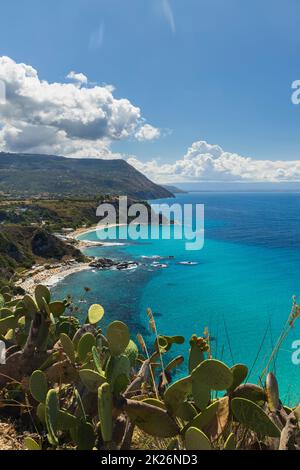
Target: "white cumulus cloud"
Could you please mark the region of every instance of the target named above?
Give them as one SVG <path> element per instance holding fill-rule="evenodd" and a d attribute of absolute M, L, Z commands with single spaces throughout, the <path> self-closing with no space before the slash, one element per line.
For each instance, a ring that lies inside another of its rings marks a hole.
<path fill-rule="evenodd" d="M 0 106 L 0 150 L 5 151 L 59 154 L 69 156 L 77 156 L 110 158 L 114 155 L 110 150 L 110 145 L 112 141 L 134 137 L 146 126 L 139 107 L 134 106 L 128 99 L 117 99 L 114 95 L 114 88 L 110 86 L 83 86 L 88 84 L 88 78 L 83 74 L 72 71 L 67 77 L 76 83 L 50 83 L 39 78 L 37 70 L 30 66 L 22 63 L 17 63 L 10 58 L 3 56 L 0 60 L 0 82 L 4 83 L 6 91 L 6 102 Z"/>
<path fill-rule="evenodd" d="M 79 83 L 80 84 L 87 84 L 88 82 L 88 78 L 82 73 L 77 73 L 73 71 L 71 71 L 66 77 L 66 78 L 74 81 Z"/>
<path fill-rule="evenodd" d="M 220 181 L 225 182 L 291 182 L 300 181 L 300 160 L 258 160 L 248 157 L 244 157 L 234 153 L 224 151 L 219 145 L 212 145 L 204 141 L 196 141 L 188 150 L 183 158 L 173 163 L 160 164 L 157 160 L 142 162 L 133 156 L 127 161 L 140 171 L 144 173 L 150 178 L 161 183 L 192 182 L 216 182 Z"/>
<path fill-rule="evenodd" d="M 136 132 L 135 137 L 140 141 L 146 141 L 158 139 L 161 135 L 161 133 L 160 129 L 156 128 L 151 125 L 147 124 L 145 124 Z"/>

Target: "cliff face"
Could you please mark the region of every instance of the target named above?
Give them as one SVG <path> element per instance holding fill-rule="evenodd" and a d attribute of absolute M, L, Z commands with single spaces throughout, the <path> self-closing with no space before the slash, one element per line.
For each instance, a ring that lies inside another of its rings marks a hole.
<path fill-rule="evenodd" d="M 52 260 L 57 261 L 67 258 L 74 258 L 80 261 L 84 261 L 84 255 L 77 249 L 71 245 L 67 244 L 45 230 L 37 228 L 31 227 L 8 225 L 10 226 L 2 226 L 0 230 L 0 285 L 5 280 L 9 280 L 18 268 L 29 268 L 37 261 L 48 262 Z"/>
<path fill-rule="evenodd" d="M 155 184 L 123 160 L 79 159 L 42 155 L 16 154 L 0 153 L 0 192 L 14 196 L 28 197 L 35 196 L 44 196 L 55 197 L 59 196 L 94 197 L 101 194 L 114 195 L 125 195 L 137 199 L 151 199 L 172 197 L 171 192 L 164 188 Z"/>

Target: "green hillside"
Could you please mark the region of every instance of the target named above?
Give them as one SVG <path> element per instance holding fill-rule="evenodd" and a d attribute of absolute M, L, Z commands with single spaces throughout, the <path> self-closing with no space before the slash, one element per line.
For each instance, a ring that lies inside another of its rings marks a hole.
<path fill-rule="evenodd" d="M 0 153 L 0 194 L 12 197 L 56 197 L 93 197 L 101 194 L 118 195 L 126 195 L 138 199 L 151 199 L 168 197 L 172 195 L 168 190 L 155 184 L 123 160 L 82 159 L 68 158 L 56 156 Z"/>

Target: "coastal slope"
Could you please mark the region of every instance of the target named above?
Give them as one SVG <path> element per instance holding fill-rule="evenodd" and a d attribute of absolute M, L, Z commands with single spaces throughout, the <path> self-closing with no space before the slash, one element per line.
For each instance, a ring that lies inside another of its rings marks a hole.
<path fill-rule="evenodd" d="M 59 156 L 2 153 L 0 155 L 0 194 L 12 197 L 94 197 L 100 195 L 123 195 L 140 200 L 145 199 L 167 198 L 173 196 L 170 191 L 154 183 L 122 159 L 106 160 L 90 158 L 67 158 Z"/>

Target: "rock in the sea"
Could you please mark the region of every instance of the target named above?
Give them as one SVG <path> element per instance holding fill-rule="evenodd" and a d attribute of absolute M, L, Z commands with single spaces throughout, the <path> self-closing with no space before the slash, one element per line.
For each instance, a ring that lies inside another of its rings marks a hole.
<path fill-rule="evenodd" d="M 132 268 L 137 266 L 138 264 L 135 262 L 130 261 L 126 261 L 122 262 L 106 258 L 99 258 L 94 260 L 90 263 L 91 268 L 92 267 L 101 270 L 103 270 L 115 268 L 119 270 L 124 270 Z"/>

